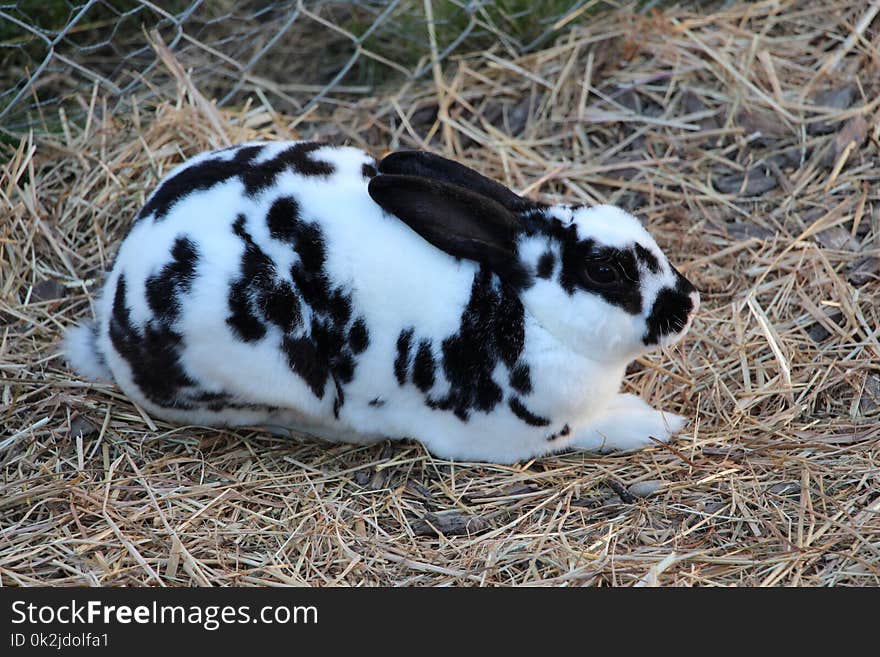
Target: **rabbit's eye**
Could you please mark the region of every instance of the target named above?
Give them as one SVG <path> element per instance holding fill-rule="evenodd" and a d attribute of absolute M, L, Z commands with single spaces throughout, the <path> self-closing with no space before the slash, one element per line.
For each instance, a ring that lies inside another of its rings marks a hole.
<path fill-rule="evenodd" d="M 586 273 L 589 279 L 596 284 L 603 285 L 609 285 L 617 282 L 619 278 L 617 270 L 612 264 L 604 261 L 591 260 L 586 263 Z"/>

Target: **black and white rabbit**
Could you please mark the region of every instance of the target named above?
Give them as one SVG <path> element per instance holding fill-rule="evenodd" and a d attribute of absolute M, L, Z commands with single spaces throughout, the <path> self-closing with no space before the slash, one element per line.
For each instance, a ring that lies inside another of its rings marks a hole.
<path fill-rule="evenodd" d="M 361 150 L 309 142 L 248 143 L 201 155 L 176 168 L 150 196 L 121 246 L 96 307 L 96 321 L 69 330 L 64 347 L 69 361 L 82 375 L 114 380 L 127 395 L 153 415 L 177 423 L 218 426 L 263 425 L 350 443 L 414 437 L 439 457 L 509 463 L 569 448 L 600 451 L 633 449 L 667 440 L 684 426 L 685 418 L 655 410 L 636 396 L 618 392 L 625 367 L 637 355 L 676 341 L 687 331 L 700 299 L 693 286 L 673 267 L 637 219 L 618 208 L 540 204 L 526 199 L 461 164 L 421 151 L 392 152 L 379 163 Z"/>

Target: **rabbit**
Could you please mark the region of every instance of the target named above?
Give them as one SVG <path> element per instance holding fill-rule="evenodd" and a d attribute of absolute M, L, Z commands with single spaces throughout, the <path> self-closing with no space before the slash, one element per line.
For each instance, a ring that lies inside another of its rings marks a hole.
<path fill-rule="evenodd" d="M 669 262 L 638 219 L 614 206 L 549 205 L 527 199 L 460 163 L 423 151 L 396 151 L 378 161 L 361 150 L 312 142 L 252 142 L 200 155 L 174 169 L 148 198 L 121 245 L 95 305 L 96 321 L 68 329 L 63 347 L 69 364 L 87 378 L 112 380 L 149 414 L 181 425 L 260 426 L 286 434 L 309 434 L 333 441 L 366 443 L 387 439 L 416 439 L 439 458 L 509 464 L 565 450 L 632 450 L 670 439 L 685 425 L 684 417 L 655 410 L 637 396 L 619 392 L 626 366 L 637 356 L 682 338 L 699 306 L 699 293 Z"/>

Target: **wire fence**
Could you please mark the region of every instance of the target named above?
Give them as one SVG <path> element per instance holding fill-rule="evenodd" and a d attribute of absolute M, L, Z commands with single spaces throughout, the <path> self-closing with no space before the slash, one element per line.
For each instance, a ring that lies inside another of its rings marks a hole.
<path fill-rule="evenodd" d="M 300 112 L 317 103 L 348 102 L 394 80 L 416 79 L 430 73 L 433 64 L 470 49 L 499 48 L 515 57 L 545 44 L 569 24 L 615 4 L 595 0 L 392 0 L 388 1 L 290 0 L 263 2 L 224 0 L 175 0 L 160 3 L 143 0 L 28 0 L 0 5 L 0 127 L 11 133 L 34 127 L 50 130 L 62 106 L 70 118 L 85 108 L 93 88 L 109 101 L 111 111 L 118 111 L 133 99 L 159 95 L 170 79 L 150 43 L 155 38 L 165 43 L 202 91 L 222 106 L 238 102 L 251 93 L 261 94 L 279 111 Z M 655 6 L 657 2 L 640 2 L 640 12 Z"/>

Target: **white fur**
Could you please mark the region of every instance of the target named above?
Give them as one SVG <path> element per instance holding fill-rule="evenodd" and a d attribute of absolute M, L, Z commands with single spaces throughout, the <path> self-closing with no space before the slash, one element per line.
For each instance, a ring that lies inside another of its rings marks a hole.
<path fill-rule="evenodd" d="M 637 354 L 647 312 L 635 318 L 590 293 L 567 294 L 554 280 L 538 280 L 520 297 L 526 310 L 523 360 L 530 364 L 534 393 L 526 398 L 529 411 L 552 420 L 550 427 L 533 427 L 516 417 L 506 403 L 511 393 L 505 370 L 496 377 L 505 399 L 490 412 L 472 411 L 468 422 L 426 406 L 424 394 L 413 385 L 399 386 L 392 369 L 398 336 L 404 327 L 416 327 L 416 339 L 431 339 L 435 350 L 457 330 L 478 268 L 474 262 L 456 259 L 429 244 L 397 218 L 384 212 L 370 197 L 360 168 L 373 159 L 357 149 L 326 147 L 312 153 L 310 158 L 334 164 L 335 173 L 329 177 L 303 176 L 287 170 L 258 198 L 248 198 L 237 178 L 187 196 L 160 222 L 149 216 L 140 220 L 122 244 L 96 308 L 98 334 L 96 343 L 85 326 L 68 331 L 65 351 L 72 366 L 89 378 L 114 378 L 122 390 L 153 415 L 181 423 L 216 425 L 262 425 L 351 442 L 368 442 L 384 438 L 419 438 L 433 454 L 447 458 L 509 463 L 570 447 L 595 450 L 630 449 L 668 439 L 684 426 L 684 418 L 655 411 L 637 397 L 617 394 L 625 366 Z M 321 400 L 285 362 L 281 330 L 271 324 L 264 339 L 249 343 L 238 340 L 227 323 L 229 282 L 237 278 L 244 245 L 231 228 L 239 213 L 247 216 L 246 229 L 256 244 L 276 263 L 278 276 L 290 280 L 289 268 L 299 258 L 290 246 L 271 237 L 264 218 L 274 199 L 290 195 L 299 203 L 302 220 L 319 224 L 326 242 L 326 266 L 331 282 L 351 294 L 355 316 L 362 316 L 370 330 L 370 346 L 358 356 L 355 377 L 347 386 L 338 420 L 333 415 L 332 380 Z M 186 373 L 206 390 L 230 393 L 239 401 L 279 407 L 274 413 L 246 409 L 186 410 L 157 407 L 139 391 L 127 361 L 116 352 L 107 330 L 118 276 L 124 272 L 132 321 L 142 327 L 153 315 L 143 293 L 145 282 L 171 259 L 170 248 L 181 234 L 195 242 L 199 253 L 196 275 L 174 328 L 184 337 L 180 361 Z M 665 257 L 638 221 L 621 210 L 608 206 L 586 209 L 556 206 L 548 212 L 611 246 L 639 241 L 659 257 L 667 278 L 672 275 Z M 546 239 L 530 238 L 519 245 L 524 259 L 536 258 L 546 247 Z M 439 366 L 432 392 L 440 394 L 450 385 Z M 260 159 L 271 158 L 291 143 L 270 144 Z M 175 169 L 173 175 L 210 155 L 205 154 Z M 235 150 L 220 154 L 230 160 Z M 381 398 L 381 408 L 369 403 Z"/>
<path fill-rule="evenodd" d="M 638 397 L 627 393 L 617 395 L 609 404 L 604 413 L 593 422 L 578 431 L 572 442 L 572 446 L 584 450 L 605 452 L 616 450 L 627 450 L 640 449 L 651 445 L 656 441 L 665 442 L 682 429 L 686 422 L 685 417 L 655 410 Z"/>
<path fill-rule="evenodd" d="M 91 322 L 86 324 L 75 326 L 67 330 L 62 346 L 62 350 L 65 354 L 69 364 L 83 376 L 91 380 L 100 381 L 112 381 L 114 376 L 95 352 L 95 345 L 94 326 Z"/>

